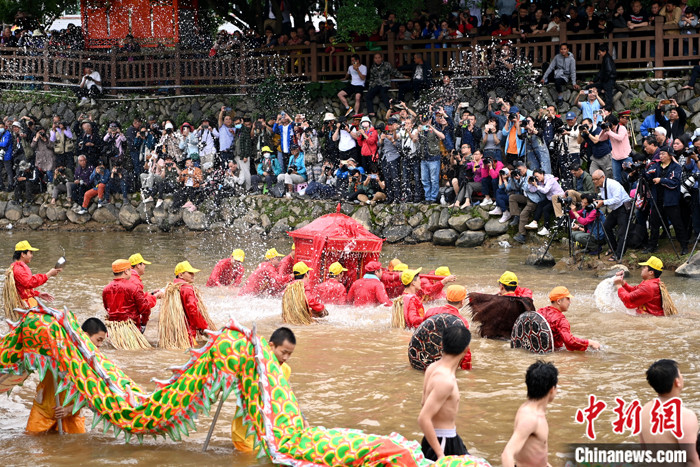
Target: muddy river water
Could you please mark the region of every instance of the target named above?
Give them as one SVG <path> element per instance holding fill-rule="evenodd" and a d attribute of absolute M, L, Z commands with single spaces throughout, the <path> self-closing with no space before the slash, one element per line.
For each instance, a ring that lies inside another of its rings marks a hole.
<path fill-rule="evenodd" d="M 422 266 L 428 270 L 446 264 L 469 291 L 496 292 L 496 281 L 505 268 L 515 271 L 523 285 L 535 290 L 535 305 L 546 306 L 548 291 L 555 285 L 567 285 L 575 297 L 568 316 L 574 335 L 598 340 L 604 346 L 602 352 L 557 352 L 546 357 L 559 368 L 559 393 L 548 409 L 551 465 L 564 465 L 567 442 L 586 442 L 584 426 L 573 422 L 577 408 L 584 408 L 591 393 L 610 405 L 595 424 L 601 442 L 634 442 L 633 435 L 615 435 L 612 430 L 614 398 L 646 402 L 654 396 L 645 380 L 644 371 L 655 359 L 675 358 L 685 377 L 684 404 L 700 414 L 700 329 L 699 282 L 663 275 L 681 313 L 675 318 L 636 317 L 597 308 L 593 293 L 599 281 L 589 271 L 557 273 L 524 265 L 525 250 L 439 248 L 427 244 L 415 246 L 386 246 L 381 257 L 384 263 L 396 255 L 412 267 Z M 289 363 L 292 369 L 291 384 L 311 425 L 356 428 L 379 434 L 398 432 L 410 439 L 421 440 L 416 420 L 419 411 L 423 374 L 410 368 L 407 358 L 408 331 L 390 329 L 390 309 L 329 307 L 330 316 L 320 324 L 294 328 L 299 343 Z M 246 269 L 251 272 L 269 246 L 288 253 L 292 243 L 282 240 L 266 243 L 213 233 L 183 233 L 173 234 L 4 232 L 0 234 L 0 257 L 4 268 L 10 263 L 14 243 L 26 239 L 40 249 L 31 265 L 34 272 L 47 272 L 65 248 L 68 265 L 63 273 L 41 289 L 55 295 L 57 305 L 66 305 L 82 320 L 91 316 L 105 317 L 100 293 L 111 277 L 110 262 L 137 252 L 153 262 L 142 279 L 147 290 L 159 288 L 172 278 L 173 265 L 185 258 L 202 271 L 195 280 L 201 288 L 217 260 L 229 255 L 234 247 L 246 250 Z M 106 435 L 99 429 L 80 436 L 29 436 L 24 431 L 38 377 L 33 376 L 21 387 L 16 388 L 9 397 L 0 395 L 0 465 L 66 465 L 87 464 L 192 465 L 196 464 L 251 465 L 257 462 L 254 457 L 234 452 L 230 439 L 230 424 L 236 405 L 232 399 L 225 403 L 208 453 L 200 453 L 212 417 L 201 416 L 196 433 L 180 442 L 145 440 L 143 446 L 114 439 L 111 431 Z M 462 396 L 457 428 L 470 452 L 500 465 L 500 454 L 511 433 L 515 412 L 526 396 L 524 372 L 537 356 L 509 348 L 509 343 L 474 337 L 471 346 L 474 370 L 457 374 Z M 267 336 L 280 324 L 280 300 L 232 297 L 227 290 L 202 289 L 213 319 L 223 325 L 232 316 L 247 326 L 257 323 L 259 331 Z M 175 351 L 120 352 L 105 348 L 104 353 L 138 383 L 152 391 L 151 378 L 169 377 L 166 367 L 186 362 L 188 356 Z M 155 343 L 157 319 L 152 319 L 145 336 Z M 84 409 L 89 428 L 93 415 Z M 633 272 L 632 283 L 639 283 L 638 272 Z"/>

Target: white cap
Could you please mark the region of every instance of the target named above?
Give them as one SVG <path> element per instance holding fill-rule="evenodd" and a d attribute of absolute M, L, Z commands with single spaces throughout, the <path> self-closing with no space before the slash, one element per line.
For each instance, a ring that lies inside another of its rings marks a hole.
<path fill-rule="evenodd" d="M 370 123 L 371 125 L 371 119 L 367 116 L 363 116 L 361 119 L 361 123 L 366 122 Z"/>
<path fill-rule="evenodd" d="M 168 129 L 174 129 L 174 127 L 172 123 L 171 122 L 167 122 L 165 125 L 165 129 L 167 130 Z"/>
<path fill-rule="evenodd" d="M 18 121 L 14 121 L 12 124 L 12 126 L 17 126 L 15 127 L 21 128 L 21 123 Z"/>

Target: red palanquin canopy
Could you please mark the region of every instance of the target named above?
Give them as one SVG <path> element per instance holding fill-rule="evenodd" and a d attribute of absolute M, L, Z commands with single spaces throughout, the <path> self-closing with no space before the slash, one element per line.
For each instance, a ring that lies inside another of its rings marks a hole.
<path fill-rule="evenodd" d="M 328 273 L 328 267 L 334 262 L 338 261 L 349 270 L 345 274 L 346 287 L 364 274 L 364 265 L 371 261 L 378 261 L 384 240 L 369 232 L 362 224 L 348 216 L 338 212 L 320 217 L 304 227 L 288 233 L 295 243 L 295 260 L 304 262 L 314 270 L 310 273 L 312 284 L 324 281 Z"/>

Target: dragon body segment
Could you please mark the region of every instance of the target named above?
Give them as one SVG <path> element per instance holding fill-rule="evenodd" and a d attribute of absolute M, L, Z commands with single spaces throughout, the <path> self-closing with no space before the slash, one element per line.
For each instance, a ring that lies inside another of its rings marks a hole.
<path fill-rule="evenodd" d="M 170 379 L 156 382 L 157 389 L 149 395 L 95 348 L 71 312 L 52 309 L 39 302 L 38 306 L 23 314 L 18 322 L 11 323 L 11 331 L 0 340 L 0 379 L 20 384 L 32 372 L 37 372 L 42 380 L 48 370 L 58 375 L 57 393 L 65 392 L 64 405 L 74 404 L 73 414 L 83 407 L 89 407 L 95 414 L 92 425 L 93 430 L 102 422 L 105 434 L 111 426 L 116 437 L 123 433 L 127 442 L 135 435 L 141 442 L 144 435 L 163 436 L 178 441 L 196 427 L 196 421 L 200 412 L 207 413 L 219 397 L 227 398 L 233 391 L 236 398 L 238 416 L 244 417 L 244 424 L 253 437 L 259 457 L 268 456 L 274 463 L 299 466 L 333 465 L 474 466 L 489 466 L 485 460 L 473 457 L 448 457 L 435 464 L 425 459 L 417 442 L 408 440 L 396 433 L 386 436 L 367 434 L 359 430 L 306 427 L 295 396 L 265 340 L 233 320 L 220 331 L 209 333 L 209 339 L 203 347 L 190 350 L 190 359 L 183 366 L 170 368 L 173 373 Z"/>

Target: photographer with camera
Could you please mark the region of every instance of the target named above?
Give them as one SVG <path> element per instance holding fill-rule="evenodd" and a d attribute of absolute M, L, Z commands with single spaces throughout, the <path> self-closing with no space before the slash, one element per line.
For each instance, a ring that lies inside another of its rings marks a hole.
<path fill-rule="evenodd" d="M 585 142 L 590 146 L 591 156 L 589 171 L 592 175 L 597 170 L 603 170 L 607 178 L 612 176 L 612 161 L 611 154 L 612 148 L 609 140 L 600 140 L 600 135 L 602 131 L 600 127 L 592 128 L 592 123 L 591 119 L 585 118 L 582 122 L 579 128 L 579 132 L 578 143 L 581 144 Z"/>
<path fill-rule="evenodd" d="M 102 96 L 103 91 L 100 73 L 93 69 L 92 64 L 88 61 L 83 68 L 83 76 L 78 87 L 74 88 L 75 94 L 81 99 L 78 105 L 81 106 L 91 103 L 92 105 L 96 105 L 94 98 Z"/>
<path fill-rule="evenodd" d="M 518 225 L 518 233 L 512 238 L 516 241 L 524 244 L 526 240 L 526 228 L 531 225 L 532 217 L 540 202 L 545 199 L 538 190 L 530 191 L 528 181 L 533 179 L 533 172 L 529 170 L 524 162 L 520 161 L 515 161 L 513 170 L 510 175 L 510 185 L 509 189 L 512 193 L 509 197 L 509 211 L 513 217 L 509 225 L 512 226 Z"/>
<path fill-rule="evenodd" d="M 53 182 L 53 173 L 55 157 L 53 150 L 54 144 L 49 138 L 49 136 L 41 126 L 37 126 L 35 135 L 30 144 L 34 152 L 34 164 L 37 169 L 46 174 L 49 182 Z"/>
<path fill-rule="evenodd" d="M 605 242 L 605 234 L 603 226 L 605 221 L 605 217 L 602 212 L 598 211 L 594 202 L 594 196 L 588 192 L 581 195 L 580 210 L 572 198 L 561 200 L 564 201 L 570 201 L 569 217 L 574 220 L 571 229 L 571 241 L 579 243 L 582 246 L 590 245 L 591 240 L 596 243 L 596 247 L 593 251 L 599 251 L 599 245 Z M 600 212 L 600 219 L 598 215 Z"/>
<path fill-rule="evenodd" d="M 663 224 L 671 223 L 681 246 L 681 255 L 688 254 L 688 241 L 687 234 L 680 211 L 682 170 L 681 166 L 672 159 L 670 147 L 664 146 L 659 149 L 659 161 L 653 164 L 643 173 L 650 186 L 652 196 L 659 210 L 651 208 L 649 244 L 643 252 L 648 253 L 656 252 L 658 246 L 659 230 Z"/>
<path fill-rule="evenodd" d="M 632 158 L 629 156 L 632 151 L 629 138 L 628 131 L 626 127 L 628 116 L 623 114 L 620 120 L 614 115 L 610 115 L 598 126 L 601 130 L 599 140 L 602 141 L 608 140 L 611 145 L 611 152 L 612 174 L 614 179 L 620 183 L 624 183 L 622 166 L 627 162 L 631 162 Z"/>
<path fill-rule="evenodd" d="M 146 138 L 137 138 L 139 135 L 142 128 L 142 122 L 140 118 L 137 117 L 132 120 L 132 125 L 129 126 L 124 133 L 126 139 L 128 155 L 131 159 L 134 172 L 135 180 L 140 180 L 140 175 L 144 160 L 141 156 L 143 153 L 142 148 Z M 145 127 L 143 127 L 144 132 L 145 134 Z"/>
<path fill-rule="evenodd" d="M 331 139 L 338 144 L 339 158 L 341 160 L 354 159 L 359 160 L 359 152 L 354 134 L 356 130 L 348 125 L 347 118 L 344 116 L 340 116 L 335 123 L 335 130 Z"/>
<path fill-rule="evenodd" d="M 400 128 L 398 132 L 402 157 L 401 160 L 401 190 L 402 194 L 401 199 L 404 202 L 410 202 L 419 203 L 422 199 L 422 194 L 420 158 L 418 151 L 419 130 L 415 125 L 415 117 L 409 115 L 400 125 L 398 120 L 392 117 L 387 120 L 387 124 L 391 124 Z"/>
<path fill-rule="evenodd" d="M 544 220 L 542 228 L 536 234 L 543 236 L 549 235 L 548 227 L 553 216 L 559 218 L 563 215 L 562 206 L 559 200 L 564 194 L 564 192 L 557 180 L 553 175 L 547 174 L 541 169 L 537 169 L 533 171 L 533 176 L 528 179 L 528 185 L 527 189 L 531 192 L 537 191 L 545 198 L 538 203 L 533 217 L 533 221 L 525 227 L 536 230 L 540 216 Z"/>
<path fill-rule="evenodd" d="M 552 174 L 549 152 L 546 145 L 541 138 L 540 132 L 536 126 L 534 120 L 528 116 L 525 120 L 524 132 L 517 136 L 524 141 L 524 147 L 520 154 L 524 154 L 529 168 L 533 170 L 542 169 L 543 173 Z"/>
<path fill-rule="evenodd" d="M 502 136 L 505 140 L 505 153 L 506 155 L 505 164 L 512 167 L 514 162 L 519 159 L 524 150 L 524 139 L 520 137 L 526 131 L 522 122 L 525 119 L 519 113 L 519 108 L 513 105 L 509 110 L 506 123 L 501 131 Z"/>
<path fill-rule="evenodd" d="M 179 148 L 184 154 L 185 158 L 191 159 L 196 167 L 200 167 L 199 147 L 198 146 L 199 141 L 190 124 L 186 122 L 180 126 L 180 133 Z"/>
<path fill-rule="evenodd" d="M 503 163 L 492 159 L 493 158 L 484 157 L 481 172 L 482 194 L 485 196 L 481 203 L 482 206 L 489 206 L 495 204 L 496 194 L 498 187 L 499 173 L 504 167 Z M 496 206 L 488 213 L 489 215 L 500 216 L 503 212 L 500 207 Z"/>
<path fill-rule="evenodd" d="M 463 143 L 460 149 L 460 153 L 455 157 L 457 164 L 457 180 L 458 187 L 456 200 L 452 207 L 458 207 L 461 209 L 466 209 L 472 205 L 472 196 L 474 192 L 480 192 L 482 189 L 482 169 L 484 165 L 483 156 L 482 152 L 478 149 L 472 153 L 472 151 L 468 144 Z"/>
<path fill-rule="evenodd" d="M 564 196 L 573 199 L 573 202 L 577 203 L 581 203 L 581 197 L 585 194 L 595 195 L 596 189 L 591 174 L 583 170 L 580 165 L 575 165 L 570 172 L 571 172 L 574 184 L 574 188 L 565 191 Z"/>
<path fill-rule="evenodd" d="M 358 129 L 351 135 L 355 138 L 360 149 L 360 165 L 367 169 L 371 163 L 377 163 L 378 132 L 372 125 L 370 118 L 366 116 L 363 116 L 360 122 Z"/>
<path fill-rule="evenodd" d="M 103 202 L 103 206 L 109 203 L 111 193 L 121 193 L 122 197 L 122 204 L 129 203 L 128 192 L 128 182 L 126 170 L 121 165 L 115 164 L 110 171 L 110 175 L 105 192 L 105 198 Z"/>
<path fill-rule="evenodd" d="M 0 190 L 8 192 L 12 192 L 14 188 L 13 157 L 13 145 L 12 134 L 10 130 L 5 128 L 5 122 L 0 119 Z M 1 176 L 4 172 L 5 185 L 3 188 L 3 181 Z"/>
<path fill-rule="evenodd" d="M 174 196 L 171 211 L 178 211 L 181 207 L 185 207 L 191 212 L 196 210 L 196 206 L 200 201 L 202 195 L 202 191 L 201 187 L 204 181 L 204 178 L 201 169 L 195 166 L 191 158 L 185 159 L 185 167 L 180 173 L 178 178 L 179 186 Z"/>
<path fill-rule="evenodd" d="M 98 208 L 102 207 L 106 204 L 105 197 L 105 191 L 110 179 L 110 173 L 105 168 L 103 163 L 99 162 L 90 176 L 90 182 L 89 187 L 84 194 L 82 208 L 77 211 L 77 214 L 82 215 L 87 213 L 90 202 L 96 195 L 98 198 Z"/>
<path fill-rule="evenodd" d="M 497 123 L 496 128 L 499 133 L 505 126 L 508 120 L 508 116 L 510 113 L 510 105 L 509 101 L 502 99 L 504 98 L 498 97 L 495 101 L 492 97 L 488 97 L 488 103 L 487 107 L 488 111 L 487 115 L 488 119 L 495 118 Z M 495 112 L 493 110 L 494 107 L 500 107 L 500 110 Z"/>
<path fill-rule="evenodd" d="M 180 171 L 178 168 L 171 155 L 165 154 L 162 159 L 158 161 L 158 166 L 156 174 L 153 193 L 153 197 L 157 199 L 155 207 L 157 210 L 164 202 L 164 197 L 166 194 L 175 193 L 179 188 L 179 181 Z"/>
<path fill-rule="evenodd" d="M 358 188 L 358 193 L 356 198 L 361 204 L 374 205 L 378 202 L 388 201 L 387 195 L 385 193 L 386 187 L 386 183 L 379 173 L 379 169 L 376 164 L 372 164 L 369 168 L 369 173 Z"/>
<path fill-rule="evenodd" d="M 470 147 L 474 148 L 479 147 L 482 140 L 482 132 L 476 123 L 476 117 L 465 109 L 462 114 L 462 118 L 458 126 L 454 131 L 456 144 L 455 148 L 459 148 L 464 143 L 469 144 Z M 502 158 L 498 157 L 499 161 Z"/>
<path fill-rule="evenodd" d="M 564 124 L 556 113 L 556 108 L 553 104 L 548 106 L 538 109 L 538 116 L 535 122 L 535 124 L 542 139 L 546 147 L 551 150 L 552 148 L 552 143 L 556 134 L 564 127 Z"/>
<path fill-rule="evenodd" d="M 566 161 L 562 162 L 560 166 L 570 165 L 568 167 L 581 166 L 581 147 L 579 141 L 579 125 L 576 124 L 577 118 L 575 113 L 570 111 L 566 115 L 566 120 L 565 125 L 562 130 L 562 133 L 564 137 L 564 142 L 567 150 Z"/>
<path fill-rule="evenodd" d="M 382 186 L 381 188 L 386 194 L 385 198 L 387 203 L 392 203 L 401 199 L 401 182 L 400 159 L 401 155 L 399 151 L 401 143 L 397 130 L 398 125 L 392 120 L 385 125 L 384 131 L 380 137 L 379 144 L 380 162 L 382 166 L 382 172 L 386 181 L 388 186 Z M 376 163 L 370 167 L 376 168 Z"/>
<path fill-rule="evenodd" d="M 219 133 L 217 129 L 211 126 L 210 120 L 206 118 L 203 118 L 195 133 L 196 137 L 198 140 L 198 149 L 200 158 L 201 168 L 205 171 L 213 167 L 217 150 L 216 147 L 216 141 L 219 137 Z"/>
<path fill-rule="evenodd" d="M 489 117 L 487 122 L 484 127 L 482 142 L 484 146 L 483 147 L 484 156 L 493 158 L 495 160 L 503 162 L 503 157 L 500 143 L 501 141 L 497 127 L 498 126 L 497 119 L 493 117 Z"/>
<path fill-rule="evenodd" d="M 61 166 L 54 169 L 53 182 L 54 187 L 52 193 L 52 198 L 50 202 L 51 205 L 55 205 L 58 197 L 60 193 L 66 193 L 67 197 L 64 207 L 68 208 L 72 207 L 73 191 L 75 186 L 73 181 L 74 177 L 73 171 L 69 168 Z"/>
<path fill-rule="evenodd" d="M 35 196 L 40 190 L 40 174 L 33 164 L 23 159 L 18 165 L 18 169 L 15 178 L 14 200 L 17 204 L 21 204 L 26 208 L 30 206 Z"/>
<path fill-rule="evenodd" d="M 632 200 L 625 189 L 620 183 L 613 179 L 608 178 L 602 170 L 599 169 L 592 173 L 592 179 L 595 186 L 598 190 L 598 199 L 594 201 L 598 209 L 601 209 L 604 205 L 607 209 L 607 215 L 604 224 L 604 228 L 610 241 L 614 251 L 610 252 L 612 255 L 609 261 L 617 261 L 621 259 L 623 253 L 622 249 L 624 242 L 625 232 L 632 204 Z M 619 230 L 616 236 L 614 230 L 616 226 Z"/>
<path fill-rule="evenodd" d="M 605 106 L 605 102 L 599 97 L 596 87 L 591 87 L 586 90 L 580 90 L 577 99 L 577 106 L 581 109 L 582 115 L 582 120 L 590 119 L 592 123 L 592 128 L 595 128 L 603 119 L 602 113 L 600 112 Z M 585 95 L 586 99 L 583 101 L 579 100 Z"/>
<path fill-rule="evenodd" d="M 293 143 L 290 147 L 291 152 L 286 172 L 278 175 L 277 179 L 278 183 L 283 182 L 286 187 L 285 197 L 291 200 L 294 190 L 294 185 L 303 183 L 307 180 L 306 171 L 306 167 L 303 153 L 301 153 L 298 145 Z"/>
<path fill-rule="evenodd" d="M 684 134 L 687 120 L 687 115 L 683 109 L 678 104 L 675 99 L 671 99 L 660 101 L 655 111 L 655 117 L 661 127 L 665 128 L 667 137 L 672 140 Z M 664 108 L 667 109 L 665 117 L 662 109 Z"/>
<path fill-rule="evenodd" d="M 440 142 L 445 139 L 445 135 L 434 126 L 429 115 L 422 115 L 420 119 L 421 123 L 419 130 L 418 149 L 421 160 L 421 180 L 424 192 L 425 199 L 424 203 L 428 204 L 436 202 L 439 191 L 441 156 Z"/>
<path fill-rule="evenodd" d="M 76 144 L 74 136 L 69 126 L 64 125 L 59 116 L 55 115 L 53 118 L 51 130 L 49 131 L 50 141 L 54 143 L 53 149 L 55 157 L 55 167 L 59 166 L 68 167 L 72 169 L 75 167 L 74 154 Z"/>
<path fill-rule="evenodd" d="M 257 191 L 260 183 L 264 181 L 263 193 L 267 193 L 274 185 L 278 177 L 282 172 L 282 169 L 279 165 L 277 158 L 272 156 L 272 150 L 267 145 L 261 148 L 262 153 L 262 157 L 257 166 L 256 174 L 251 176 L 251 185 L 253 189 Z"/>
<path fill-rule="evenodd" d="M 109 165 L 110 169 L 115 167 L 124 165 L 125 160 L 126 138 L 121 131 L 120 125 L 116 122 L 111 122 L 109 125 L 108 130 L 103 139 L 103 157 Z"/>
<path fill-rule="evenodd" d="M 682 197 L 681 208 L 681 218 L 691 220 L 686 222 L 687 234 L 689 238 L 696 236 L 700 233 L 700 201 L 699 192 L 700 168 L 698 164 L 699 157 L 695 149 L 688 146 L 690 139 L 688 134 L 684 134 L 674 140 L 672 148 L 678 161 L 682 168 L 682 172 L 681 193 Z"/>
<path fill-rule="evenodd" d="M 498 185 L 495 198 L 497 207 L 493 210 L 489 212 L 489 214 L 498 215 L 499 211 L 501 215 L 499 219 L 499 223 L 503 224 L 512 218 L 509 209 L 509 199 L 511 194 L 518 194 L 518 188 L 510 184 L 510 176 L 511 172 L 506 168 L 504 167 L 499 170 L 498 181 Z"/>

